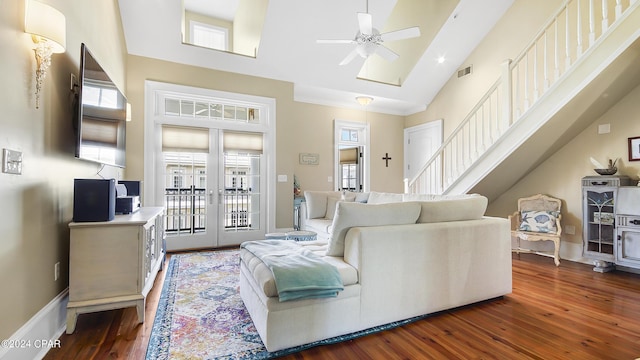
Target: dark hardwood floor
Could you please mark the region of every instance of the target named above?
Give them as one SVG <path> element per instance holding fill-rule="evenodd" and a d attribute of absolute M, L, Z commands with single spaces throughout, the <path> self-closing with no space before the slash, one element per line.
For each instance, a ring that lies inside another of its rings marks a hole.
<path fill-rule="evenodd" d="M 592 266 L 565 261 L 557 268 L 552 259 L 529 254 L 513 256 L 513 293 L 504 297 L 441 313 L 402 327 L 337 344 L 317 347 L 285 357 L 284 359 L 534 359 L 640 359 L 640 275 L 617 271 L 603 274 L 592 271 Z M 144 359 L 165 272 L 160 272 L 147 301 L 146 322 L 137 326 L 135 308 L 79 315 L 75 334 L 61 336 L 61 348 L 51 350 L 44 359 Z"/>

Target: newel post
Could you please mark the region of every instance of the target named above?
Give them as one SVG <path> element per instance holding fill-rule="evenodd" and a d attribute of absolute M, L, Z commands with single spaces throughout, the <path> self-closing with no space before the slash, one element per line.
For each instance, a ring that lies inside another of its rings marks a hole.
<path fill-rule="evenodd" d="M 512 109 L 513 101 L 513 96 L 512 77 L 511 66 L 512 60 L 507 58 L 501 65 L 501 72 L 502 94 L 501 103 L 502 101 L 502 123 L 505 131 L 511 126 L 512 122 L 513 113 Z"/>

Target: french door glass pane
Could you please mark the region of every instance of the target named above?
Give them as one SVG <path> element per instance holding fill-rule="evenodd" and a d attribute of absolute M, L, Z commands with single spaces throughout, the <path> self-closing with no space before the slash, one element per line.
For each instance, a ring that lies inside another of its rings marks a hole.
<path fill-rule="evenodd" d="M 207 231 L 206 210 L 207 192 L 206 185 L 207 169 L 206 158 L 207 154 L 203 153 L 171 152 L 163 152 L 164 163 L 165 193 L 165 206 L 166 210 L 165 225 L 165 233 L 170 236 L 188 235 Z"/>
<path fill-rule="evenodd" d="M 223 219 L 225 231 L 257 230 L 261 228 L 260 219 L 260 166 L 261 154 L 244 153 L 232 151 L 224 152 L 224 188 Z"/>

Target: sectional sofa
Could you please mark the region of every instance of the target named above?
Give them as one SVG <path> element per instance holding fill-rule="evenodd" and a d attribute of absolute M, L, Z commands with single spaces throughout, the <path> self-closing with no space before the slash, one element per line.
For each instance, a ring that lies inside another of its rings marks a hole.
<path fill-rule="evenodd" d="M 488 200 L 478 194 L 454 198 L 441 198 L 424 201 L 405 201 L 386 203 L 361 203 L 351 199 L 336 201 L 327 240 L 296 243 L 299 247 L 310 250 L 338 269 L 345 289 L 335 297 L 280 302 L 272 271 L 251 252 L 241 249 L 240 293 L 264 344 L 270 352 L 346 334 L 405 319 L 436 312 L 502 296 L 511 292 L 511 260 L 509 220 L 483 216 Z"/>

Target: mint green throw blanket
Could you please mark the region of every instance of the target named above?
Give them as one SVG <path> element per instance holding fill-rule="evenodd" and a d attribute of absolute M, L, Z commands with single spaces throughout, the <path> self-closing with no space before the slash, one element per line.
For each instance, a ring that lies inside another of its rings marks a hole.
<path fill-rule="evenodd" d="M 279 302 L 301 299 L 335 297 L 344 289 L 341 277 L 336 267 L 325 261 L 318 255 L 290 240 L 262 240 L 260 241 L 250 241 L 242 243 L 241 247 L 247 250 L 260 259 L 272 271 L 279 297 Z"/>

